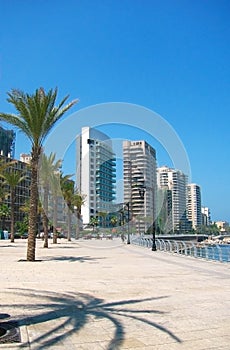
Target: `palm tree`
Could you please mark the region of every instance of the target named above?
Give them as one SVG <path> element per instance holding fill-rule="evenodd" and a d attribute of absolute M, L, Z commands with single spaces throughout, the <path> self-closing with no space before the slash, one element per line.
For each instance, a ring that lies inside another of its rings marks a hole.
<path fill-rule="evenodd" d="M 10 209 L 7 204 L 1 204 L 0 207 L 0 215 L 2 223 L 2 227 L 0 228 L 4 229 L 5 227 L 5 219 L 8 217 L 10 217 Z"/>
<path fill-rule="evenodd" d="M 113 227 L 115 227 L 118 221 L 117 217 L 116 216 L 112 216 L 114 217 L 111 217 L 110 221 Z"/>
<path fill-rule="evenodd" d="M 96 217 L 91 217 L 90 220 L 90 224 L 89 222 L 90 226 L 94 227 L 93 228 L 93 231 L 96 229 L 94 228 L 98 226 L 98 218 Z"/>
<path fill-rule="evenodd" d="M 112 216 L 110 220 L 111 226 L 112 224 L 113 229 L 111 229 L 112 234 L 113 233 L 117 233 L 116 232 L 115 226 L 117 225 L 118 220 L 117 216 Z"/>
<path fill-rule="evenodd" d="M 74 181 L 73 181 L 69 179 L 70 175 L 66 175 L 66 176 L 61 175 L 61 188 L 63 195 L 65 201 L 67 206 L 67 237 L 68 241 L 71 241 L 71 225 L 72 221 L 71 219 L 72 215 L 74 212 L 75 199 L 74 194 Z"/>
<path fill-rule="evenodd" d="M 76 228 L 76 239 L 80 238 L 79 237 L 80 230 L 81 214 L 81 208 L 85 201 L 85 195 L 81 195 L 80 192 L 79 194 L 77 189 L 75 194 L 74 201 L 74 205 L 76 208 L 76 217 L 77 221 Z"/>
<path fill-rule="evenodd" d="M 53 204 L 52 202 L 53 214 L 53 218 L 52 222 L 53 226 L 53 244 L 57 244 L 57 220 L 58 202 L 58 197 L 62 195 L 61 190 L 60 183 L 60 179 L 61 175 L 60 171 L 57 171 L 53 173 L 51 184 L 51 190 L 52 198 Z"/>
<path fill-rule="evenodd" d="M 4 184 L 8 185 L 10 189 L 10 198 L 11 208 L 10 213 L 11 226 L 10 230 L 11 236 L 11 242 L 14 242 L 15 221 L 15 195 L 16 187 L 25 179 L 25 175 L 20 171 L 11 166 L 7 168 L 1 173 L 0 172 L 0 177 L 4 179 Z"/>
<path fill-rule="evenodd" d="M 71 102 L 65 106 L 64 105 L 69 96 L 66 96 L 56 107 L 55 105 L 57 97 L 57 89 L 51 89 L 46 93 L 43 87 L 35 90 L 35 94 L 27 94 L 20 90 L 11 90 L 8 94 L 7 101 L 15 107 L 17 114 L 0 113 L 0 119 L 5 121 L 20 129 L 28 138 L 31 142 L 31 176 L 30 199 L 29 225 L 27 253 L 27 261 L 35 261 L 36 242 L 37 220 L 38 192 L 38 166 L 39 160 L 42 150 L 43 142 L 53 127 L 60 119 L 76 102 L 76 100 Z"/>
<path fill-rule="evenodd" d="M 105 212 L 101 211 L 102 212 L 98 212 L 98 217 L 101 217 L 102 219 L 102 227 L 105 228 L 106 228 L 106 218 L 108 214 L 109 213 Z"/>
<path fill-rule="evenodd" d="M 55 172 L 59 170 L 61 165 L 61 161 L 59 160 L 55 162 L 55 153 L 51 152 L 49 156 L 47 156 L 43 153 L 41 157 L 40 163 L 40 167 L 39 176 L 40 174 L 39 182 L 41 186 L 43 191 L 39 191 L 43 196 L 42 202 L 43 204 L 42 216 L 44 233 L 44 248 L 48 248 L 48 226 L 49 222 L 48 217 L 48 202 L 51 186 Z"/>

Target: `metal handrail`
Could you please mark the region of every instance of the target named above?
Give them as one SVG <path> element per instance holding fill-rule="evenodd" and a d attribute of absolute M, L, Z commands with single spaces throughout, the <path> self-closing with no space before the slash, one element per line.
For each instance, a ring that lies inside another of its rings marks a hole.
<path fill-rule="evenodd" d="M 225 251 L 227 252 L 224 256 L 222 248 L 220 245 L 204 245 L 206 244 L 201 245 L 200 243 L 172 240 L 167 240 L 156 238 L 156 244 L 157 250 L 168 252 L 175 254 L 179 254 L 196 258 L 200 258 L 210 260 L 214 260 L 222 262 L 230 262 L 230 249 Z M 149 248 L 153 247 L 152 246 L 152 238 L 147 237 L 133 236 L 132 241 L 133 244 L 138 245 Z"/>

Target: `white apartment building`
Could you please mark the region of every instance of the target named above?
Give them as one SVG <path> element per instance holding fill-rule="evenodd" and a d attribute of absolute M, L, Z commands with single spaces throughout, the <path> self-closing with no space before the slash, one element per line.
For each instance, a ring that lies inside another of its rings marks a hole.
<path fill-rule="evenodd" d="M 210 209 L 207 207 L 203 207 L 201 208 L 202 216 L 202 225 L 209 226 L 211 223 L 211 216 Z"/>
<path fill-rule="evenodd" d="M 88 224 L 91 218 L 100 216 L 99 213 L 105 213 L 107 217 L 106 221 L 109 221 L 109 213 L 112 213 L 114 208 L 113 203 L 115 198 L 116 170 L 116 161 L 112 146 L 112 142 L 107 135 L 93 128 L 87 126 L 82 128 L 81 133 L 77 138 L 77 186 L 80 193 L 86 196 L 84 205 L 82 207 L 82 216 L 83 224 Z"/>
<path fill-rule="evenodd" d="M 156 152 L 146 141 L 141 140 L 137 141 L 123 141 L 123 164 L 124 186 L 124 202 L 129 203 L 130 211 L 130 218 L 140 233 L 144 233 L 156 218 L 156 192 L 157 188 L 156 179 Z"/>
<path fill-rule="evenodd" d="M 202 225 L 202 221 L 201 202 L 201 192 L 200 188 L 201 187 L 196 184 L 192 183 L 187 185 L 187 217 L 190 222 L 192 222 L 192 226 L 194 230 L 195 229 L 200 226 Z"/>
<path fill-rule="evenodd" d="M 167 204 L 171 211 L 167 213 L 168 220 L 169 224 L 171 222 L 173 231 L 180 230 L 186 230 L 187 221 L 186 216 L 186 195 L 187 177 L 182 171 L 170 168 L 166 166 L 161 167 L 157 168 L 157 184 L 159 189 L 164 190 L 171 190 L 171 196 L 168 196 L 171 202 Z"/>
<path fill-rule="evenodd" d="M 226 221 L 216 221 L 215 223 L 218 228 L 220 229 L 220 232 L 226 232 L 226 231 L 229 227 L 229 223 Z"/>
<path fill-rule="evenodd" d="M 30 154 L 21 153 L 20 156 L 20 161 L 25 163 L 30 164 L 31 160 L 31 158 L 32 158 Z"/>

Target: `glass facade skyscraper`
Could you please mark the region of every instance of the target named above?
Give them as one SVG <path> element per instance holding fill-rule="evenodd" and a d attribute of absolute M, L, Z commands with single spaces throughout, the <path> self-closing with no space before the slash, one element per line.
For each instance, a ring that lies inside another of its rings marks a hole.
<path fill-rule="evenodd" d="M 91 218 L 97 217 L 100 219 L 104 215 L 104 222 L 110 220 L 110 216 L 114 209 L 116 174 L 116 162 L 115 155 L 112 148 L 112 143 L 107 135 L 93 128 L 87 127 L 82 127 L 81 134 L 77 138 L 77 186 L 80 193 L 86 196 L 84 204 L 82 208 L 82 214 L 83 224 L 87 224 L 90 223 Z"/>

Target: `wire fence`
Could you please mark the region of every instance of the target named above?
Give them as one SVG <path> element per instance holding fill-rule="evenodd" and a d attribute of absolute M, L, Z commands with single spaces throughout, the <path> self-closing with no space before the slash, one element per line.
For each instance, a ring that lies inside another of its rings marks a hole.
<path fill-rule="evenodd" d="M 192 257 L 223 262 L 230 262 L 230 244 L 220 244 L 208 245 L 196 242 L 188 241 L 167 240 L 159 239 L 155 240 L 157 250 L 168 252 L 174 254 L 179 254 Z M 133 236 L 131 242 L 133 244 L 141 246 L 148 248 L 152 247 L 153 240 L 149 237 L 137 237 Z"/>

